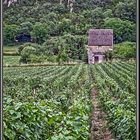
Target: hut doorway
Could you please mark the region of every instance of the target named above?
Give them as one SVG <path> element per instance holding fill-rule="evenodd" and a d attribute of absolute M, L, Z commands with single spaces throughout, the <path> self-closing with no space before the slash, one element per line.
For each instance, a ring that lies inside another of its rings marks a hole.
<path fill-rule="evenodd" d="M 98 63 L 99 61 L 99 56 L 95 56 L 94 59 L 95 63 Z"/>

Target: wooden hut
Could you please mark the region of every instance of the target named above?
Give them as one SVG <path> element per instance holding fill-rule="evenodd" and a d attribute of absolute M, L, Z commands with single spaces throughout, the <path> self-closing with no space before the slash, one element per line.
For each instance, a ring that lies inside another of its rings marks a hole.
<path fill-rule="evenodd" d="M 89 31 L 88 46 L 88 62 L 89 64 L 100 63 L 105 60 L 105 53 L 108 51 L 113 50 L 113 30 L 111 29 L 90 29 Z"/>

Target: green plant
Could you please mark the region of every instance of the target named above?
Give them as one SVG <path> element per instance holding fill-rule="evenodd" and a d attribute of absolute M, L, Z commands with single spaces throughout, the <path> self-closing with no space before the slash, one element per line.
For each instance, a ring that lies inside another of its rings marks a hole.
<path fill-rule="evenodd" d="M 36 43 L 41 44 L 45 42 L 48 38 L 48 32 L 47 25 L 45 24 L 39 23 L 41 22 L 36 22 L 34 26 L 33 25 L 33 29 L 32 33 L 33 37 L 37 38 L 36 39 Z"/>
<path fill-rule="evenodd" d="M 12 72 L 5 74 L 4 79 L 4 91 L 6 96 L 4 98 L 4 126 L 5 130 L 4 137 L 6 139 L 18 139 L 22 138 L 27 139 L 47 139 L 64 138 L 79 139 L 83 140 L 89 138 L 89 131 L 90 125 L 89 121 L 90 107 L 90 103 L 89 93 L 90 85 L 88 81 L 87 68 L 89 67 L 82 65 L 78 66 L 60 66 L 43 67 L 25 68 L 21 68 L 11 69 Z M 17 75 L 15 77 L 15 70 Z M 25 70 L 27 73 L 23 74 Z M 70 79 L 69 81 L 66 79 Z"/>
<path fill-rule="evenodd" d="M 37 54 L 36 53 L 36 49 L 34 47 L 28 46 L 26 48 L 25 46 L 21 52 L 21 57 L 20 62 L 24 62 L 27 63 L 31 61 L 31 55 Z"/>
<path fill-rule="evenodd" d="M 130 42 L 125 42 L 115 45 L 114 49 L 114 53 L 116 57 L 122 58 L 125 59 L 136 58 L 136 43 Z"/>
<path fill-rule="evenodd" d="M 4 39 L 4 43 L 7 44 L 14 44 L 15 42 L 15 37 L 19 32 L 19 26 L 18 26 L 14 24 L 10 25 L 4 25 L 4 37 L 3 35 Z"/>
<path fill-rule="evenodd" d="M 119 43 L 127 40 L 128 41 L 132 41 L 132 42 L 136 41 L 136 36 L 135 32 L 136 28 L 135 29 L 136 25 L 136 24 L 130 21 L 126 20 L 122 20 L 118 18 L 106 18 L 104 21 L 104 27 L 107 28 L 112 28 L 114 33 L 114 41 L 115 43 Z"/>
<path fill-rule="evenodd" d="M 31 32 L 33 28 L 33 24 L 29 22 L 22 22 L 20 25 L 20 31 L 26 33 L 30 33 Z"/>

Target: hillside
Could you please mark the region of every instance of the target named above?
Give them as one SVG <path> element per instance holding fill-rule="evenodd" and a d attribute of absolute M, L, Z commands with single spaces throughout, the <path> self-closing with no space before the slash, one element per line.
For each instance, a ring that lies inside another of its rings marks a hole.
<path fill-rule="evenodd" d="M 11 30 L 14 30 L 13 37 L 17 34 L 17 32 L 25 30 L 33 35 L 36 39 L 39 38 L 37 41 L 42 43 L 48 39 L 48 37 L 61 36 L 68 34 L 76 35 L 85 36 L 87 35 L 87 31 L 91 28 L 113 28 L 115 33 L 114 41 L 116 43 L 124 41 L 135 41 L 136 31 L 136 0 L 104 0 L 104 2 L 101 0 L 75 0 L 73 7 L 73 12 L 70 12 L 70 8 L 68 8 L 67 0 L 65 0 L 61 5 L 59 0 L 42 0 L 34 2 L 33 0 L 27 5 L 27 3 L 23 4 L 16 3 L 5 9 L 4 14 L 4 42 L 7 43 L 13 39 L 11 35 L 11 39 L 9 34 L 9 38 L 7 38 L 8 35 L 6 34 L 8 29 L 10 30 L 8 25 L 11 25 Z M 38 26 L 40 29 L 36 30 Z"/>
<path fill-rule="evenodd" d="M 70 1 L 72 0 L 37 0 L 35 1 L 33 0 L 29 2 L 27 1 L 19 1 L 10 5 L 10 7 L 6 7 L 4 4 L 4 45 L 20 45 L 15 42 L 15 38 L 19 33 L 23 32 L 29 34 L 31 34 L 33 42 L 38 44 L 42 46 L 43 54 L 40 55 L 45 55 L 49 56 L 48 61 L 56 61 L 56 57 L 58 56 L 60 51 L 59 46 L 61 46 L 61 50 L 65 56 L 71 59 L 78 60 L 87 61 L 87 53 L 85 45 L 87 45 L 88 30 L 92 28 L 109 28 L 113 29 L 114 33 L 114 43 L 116 44 L 124 42 L 136 42 L 136 0 L 104 0 L 104 2 L 101 0 L 75 0 L 71 6 Z M 41 49 L 37 51 L 42 52 Z M 51 55 L 55 56 L 53 58 L 49 58 L 53 56 Z"/>

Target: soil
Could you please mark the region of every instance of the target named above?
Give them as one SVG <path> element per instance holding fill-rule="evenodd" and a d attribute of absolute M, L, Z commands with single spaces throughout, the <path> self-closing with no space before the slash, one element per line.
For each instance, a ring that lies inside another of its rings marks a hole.
<path fill-rule="evenodd" d="M 116 140 L 113 137 L 112 133 L 111 132 L 107 127 L 107 121 L 105 119 L 105 114 L 102 110 L 97 98 L 98 98 L 98 90 L 94 88 L 92 91 L 92 100 L 93 98 L 92 102 L 93 106 L 92 116 L 91 120 L 92 118 L 91 131 L 91 140 Z"/>

